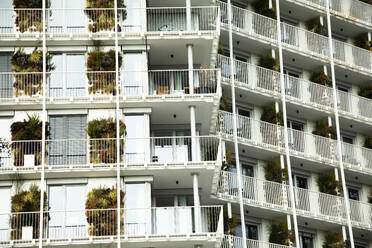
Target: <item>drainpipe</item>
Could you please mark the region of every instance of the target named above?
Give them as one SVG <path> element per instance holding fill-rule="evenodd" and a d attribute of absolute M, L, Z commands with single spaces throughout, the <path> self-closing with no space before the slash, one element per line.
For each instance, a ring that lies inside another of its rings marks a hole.
<path fill-rule="evenodd" d="M 283 114 L 284 134 L 285 144 L 285 148 L 287 167 L 290 192 L 290 197 L 293 219 L 293 224 L 295 232 L 295 236 L 296 246 L 299 246 L 300 243 L 299 238 L 296 209 L 294 193 L 292 174 L 291 167 L 290 155 L 288 141 L 287 113 L 286 106 L 286 98 L 285 94 L 284 75 L 283 56 L 282 49 L 281 32 L 280 11 L 279 0 L 276 0 L 276 4 L 277 26 L 277 35 L 279 51 L 280 71 L 281 93 L 282 106 Z"/>
<path fill-rule="evenodd" d="M 234 148 L 235 152 L 235 156 L 238 178 L 237 177 L 238 185 L 239 203 L 240 207 L 241 223 L 242 233 L 243 247 L 247 247 L 246 238 L 245 236 L 246 232 L 245 222 L 244 209 L 243 201 L 242 186 L 242 175 L 240 161 L 239 156 L 239 152 L 237 134 L 237 116 L 236 112 L 235 91 L 234 66 L 233 50 L 232 29 L 232 9 L 231 0 L 228 0 L 228 15 L 229 35 L 229 39 L 230 61 L 230 77 L 231 81 L 232 101 L 233 123 Z"/>
<path fill-rule="evenodd" d="M 354 240 L 352 227 L 350 213 L 350 206 L 348 193 L 346 185 L 344 170 L 342 154 L 340 128 L 338 111 L 337 98 L 336 84 L 334 64 L 333 44 L 332 37 L 331 23 L 330 14 L 330 5 L 329 0 L 326 1 L 327 12 L 328 36 L 328 40 L 330 51 L 331 74 L 332 78 L 333 96 L 334 110 L 336 127 L 337 139 L 337 151 L 339 155 L 339 161 L 341 177 L 342 184 L 347 218 L 347 222 L 349 233 L 349 237 L 351 245 L 351 248 L 354 248 Z"/>
<path fill-rule="evenodd" d="M 120 118 L 119 93 L 119 61 L 118 32 L 117 27 L 118 29 L 118 15 L 117 0 L 114 0 L 114 9 L 115 25 L 114 29 L 115 35 L 115 71 L 116 93 L 116 158 L 117 168 L 116 172 L 117 176 L 116 180 L 117 188 L 117 247 L 120 248 L 121 246 L 121 242 L 120 238 L 121 232 L 121 218 L 120 214 L 121 212 L 120 207 L 121 205 L 120 198 L 121 200 L 120 193 L 121 186 L 120 181 Z"/>
<path fill-rule="evenodd" d="M 46 123 L 47 119 L 46 106 L 46 62 L 47 64 L 46 58 L 47 54 L 46 49 L 46 35 L 45 31 L 46 27 L 46 0 L 43 0 L 42 3 L 42 54 L 43 52 L 42 61 L 43 72 L 42 79 L 43 77 L 42 86 L 43 95 L 42 104 L 42 145 L 41 168 L 41 172 L 40 189 L 41 193 L 40 198 L 40 207 L 39 230 L 39 248 L 42 248 L 43 244 L 43 233 L 44 223 L 43 219 L 44 211 L 44 203 L 45 181 L 45 163 L 46 141 Z"/>

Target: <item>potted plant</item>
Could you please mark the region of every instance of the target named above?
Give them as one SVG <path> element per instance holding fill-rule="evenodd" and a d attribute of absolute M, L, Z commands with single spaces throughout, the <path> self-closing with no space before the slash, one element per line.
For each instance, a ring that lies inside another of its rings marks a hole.
<path fill-rule="evenodd" d="M 331 195 L 336 196 L 340 196 L 342 191 L 342 184 L 338 181 L 336 181 L 335 174 L 333 170 L 330 170 L 330 171 L 320 174 L 317 179 L 317 184 L 320 192 L 322 193 Z M 341 203 L 337 198 L 327 197 L 326 199 L 327 203 L 324 202 L 324 197 L 318 197 L 320 212 L 325 214 L 326 215 L 337 215 Z"/>
<path fill-rule="evenodd" d="M 315 103 L 324 105 L 328 106 L 331 105 L 332 101 L 332 89 L 329 87 L 332 87 L 332 82 L 330 78 L 326 75 L 322 69 L 318 70 L 311 73 L 310 80 L 311 81 L 316 84 L 309 84 L 309 88 L 310 96 L 311 101 Z M 318 86 L 318 85 L 322 85 L 323 86 Z M 326 87 L 321 87 L 324 86 Z"/>
<path fill-rule="evenodd" d="M 11 146 L 14 162 L 14 166 L 37 165 L 41 164 L 41 155 L 42 126 L 42 122 L 37 115 L 28 116 L 28 119 L 21 122 L 14 122 L 11 126 L 12 145 Z M 45 123 L 46 127 L 45 133 L 46 139 L 50 134 L 48 129 L 49 123 L 47 122 Z"/>
<path fill-rule="evenodd" d="M 238 225 L 238 222 L 236 217 L 233 213 L 231 218 L 228 217 L 228 214 L 227 207 L 225 207 L 223 212 L 224 226 L 224 233 L 227 235 L 236 235 L 235 229 Z"/>
<path fill-rule="evenodd" d="M 110 31 L 114 31 L 115 25 L 115 10 L 114 12 L 115 5 L 114 0 L 86 0 L 86 7 L 85 14 L 88 16 L 89 20 L 88 28 L 90 32 Z M 122 18 L 122 20 L 126 20 L 126 10 L 123 8 L 127 8 L 124 4 L 124 0 L 118 0 L 117 2 L 118 14 L 117 19 Z M 117 30 L 121 33 L 121 28 L 118 24 Z"/>
<path fill-rule="evenodd" d="M 26 32 L 42 32 L 42 0 L 13 0 L 13 4 L 15 13 L 16 14 L 15 23 L 19 32 L 23 33 Z M 50 1 L 46 1 L 46 8 L 49 8 L 50 4 Z"/>
<path fill-rule="evenodd" d="M 360 88 L 359 92 L 358 93 L 359 96 L 364 97 L 370 99 L 372 99 L 372 85 L 370 85 Z"/>
<path fill-rule="evenodd" d="M 32 185 L 28 190 L 20 192 L 11 197 L 11 208 L 12 214 L 10 222 L 11 224 L 11 240 L 34 239 L 39 238 L 40 217 L 40 213 L 37 212 L 40 211 L 40 197 L 41 193 L 39 189 L 36 185 Z M 47 200 L 46 192 L 44 192 L 44 209 L 47 209 Z M 43 213 L 43 220 L 46 225 L 48 218 L 48 213 Z"/>
<path fill-rule="evenodd" d="M 264 107 L 264 110 L 262 115 L 261 116 L 261 121 L 263 121 L 260 126 L 260 129 L 263 140 L 264 143 L 274 145 L 276 146 L 282 139 L 282 135 L 281 130 L 279 127 L 270 125 L 269 123 L 276 125 L 283 125 L 283 121 L 282 114 L 281 112 L 276 112 L 275 104 L 274 103 Z M 267 122 L 268 123 L 263 123 L 263 122 Z"/>
<path fill-rule="evenodd" d="M 253 6 L 255 10 L 255 12 L 270 18 L 275 19 L 276 19 L 276 11 L 273 0 L 258 0 L 254 2 Z M 270 1 L 271 1 L 271 7 L 270 5 Z"/>
<path fill-rule="evenodd" d="M 325 36 L 328 36 L 327 28 L 323 23 L 322 25 L 320 17 L 316 17 L 316 18 L 310 20 L 306 22 L 307 29 L 312 32 Z"/>
<path fill-rule="evenodd" d="M 86 209 L 86 215 L 87 221 L 89 225 L 88 230 L 89 235 L 94 236 L 112 236 L 117 234 L 117 213 L 116 209 L 118 205 L 117 202 L 117 188 L 110 188 L 100 187 L 98 188 L 94 188 L 88 193 L 86 203 L 85 205 Z M 123 208 L 124 191 L 120 191 L 120 208 Z M 122 227 L 123 227 L 123 212 L 121 209 L 121 213 L 120 222 Z M 121 230 L 123 234 L 123 228 L 121 229 Z"/>
<path fill-rule="evenodd" d="M 87 127 L 86 131 L 90 139 L 90 161 L 95 164 L 100 163 L 116 163 L 116 121 L 111 118 L 106 119 L 96 119 L 89 121 Z M 119 122 L 120 128 L 119 133 L 121 137 L 126 134 L 126 128 L 124 123 L 121 121 Z M 123 155 L 124 144 L 123 140 L 120 140 L 120 154 Z"/>
<path fill-rule="evenodd" d="M 295 244 L 295 236 L 293 231 L 292 230 L 288 230 L 288 227 L 287 222 L 279 222 L 277 223 L 272 223 L 270 227 L 270 229 L 269 242 L 272 243 L 289 246 L 290 244 L 291 246 Z"/>
<path fill-rule="evenodd" d="M 38 96 L 42 95 L 42 87 L 43 79 L 42 75 L 43 69 L 43 54 L 41 50 L 35 48 L 32 53 L 29 54 L 25 53 L 23 49 L 18 49 L 13 55 L 11 59 L 12 71 L 16 73 L 14 79 L 13 87 L 15 96 Z M 46 71 L 50 71 L 54 70 L 55 66 L 50 62 L 52 57 L 48 52 L 46 60 L 47 62 Z"/>
<path fill-rule="evenodd" d="M 329 158 L 329 159 L 333 158 L 335 149 L 334 144 L 330 139 L 337 139 L 336 132 L 336 130 L 334 126 L 330 126 L 328 125 L 328 121 L 327 119 L 323 119 L 316 122 L 316 126 L 315 130 L 311 133 L 318 135 L 314 137 L 315 141 L 315 146 L 317 154 L 319 154 L 323 157 Z M 322 137 L 316 137 L 320 135 Z M 323 139 L 325 138 L 329 138 L 327 139 Z"/>
<path fill-rule="evenodd" d="M 11 143 L 5 139 L 1 138 L 0 139 L 0 167 L 5 167 L 10 165 L 11 155 Z"/>
<path fill-rule="evenodd" d="M 368 40 L 368 33 L 364 33 L 357 36 L 354 41 L 355 46 L 368 50 L 372 51 L 372 41 Z"/>
<path fill-rule="evenodd" d="M 284 187 L 282 192 L 282 190 L 278 191 L 278 183 L 282 184 L 288 180 L 288 175 L 286 167 L 283 170 L 281 167 L 280 161 L 275 160 L 277 161 L 269 161 L 264 168 L 265 174 L 265 178 L 268 182 L 264 184 L 265 197 L 267 202 L 273 204 L 281 205 L 283 204 L 283 200 L 287 197 L 287 193 Z M 275 197 L 273 197 L 273 194 L 275 194 Z M 269 183 L 271 182 L 275 182 L 273 183 Z"/>
<path fill-rule="evenodd" d="M 116 80 L 115 72 L 116 68 L 115 61 L 115 51 L 111 50 L 107 52 L 101 51 L 97 49 L 97 50 L 88 53 L 87 64 L 87 68 L 88 72 L 87 75 L 89 83 L 88 90 L 90 94 L 102 94 L 106 95 L 108 94 L 112 95 L 116 95 Z M 122 55 L 123 54 L 119 53 L 119 68 L 121 67 L 122 61 Z"/>
<path fill-rule="evenodd" d="M 322 245 L 323 248 L 348 248 L 350 247 L 350 243 L 348 240 L 344 241 L 341 233 L 328 232 L 326 235 Z"/>
<path fill-rule="evenodd" d="M 280 77 L 278 73 L 262 73 L 262 69 L 261 68 L 257 68 L 258 81 L 257 85 L 261 88 L 266 89 L 272 91 L 279 92 L 280 81 Z M 271 53 L 269 53 L 259 59 L 259 66 L 264 68 L 278 72 L 279 72 L 279 62 L 278 58 L 273 58 Z"/>

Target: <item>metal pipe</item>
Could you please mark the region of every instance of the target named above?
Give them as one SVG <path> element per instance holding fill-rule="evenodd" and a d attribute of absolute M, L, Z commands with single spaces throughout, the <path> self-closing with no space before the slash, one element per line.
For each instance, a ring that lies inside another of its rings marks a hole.
<path fill-rule="evenodd" d="M 276 4 L 277 26 L 277 35 L 279 52 L 280 72 L 281 91 L 281 95 L 283 115 L 284 133 L 286 158 L 288 175 L 291 205 L 293 218 L 293 223 L 295 234 L 296 246 L 300 245 L 299 237 L 297 221 L 296 207 L 294 193 L 292 174 L 291 167 L 290 154 L 288 142 L 288 130 L 287 121 L 286 98 L 285 94 L 284 73 L 283 56 L 282 49 L 281 32 L 280 11 L 279 0 L 276 0 Z"/>
<path fill-rule="evenodd" d="M 46 59 L 47 55 L 46 46 L 46 17 L 46 0 L 42 0 L 42 55 L 43 53 L 42 60 L 42 66 L 43 70 L 42 75 L 42 97 L 43 95 L 42 102 L 42 145 L 41 168 L 40 191 L 41 192 L 40 197 L 40 206 L 39 229 L 39 248 L 42 248 L 43 244 L 43 229 L 44 225 L 43 220 L 44 207 L 45 175 L 45 162 L 46 140 L 46 116 L 47 118 L 46 109 L 46 67 L 47 69 L 46 63 L 47 63 Z"/>
<path fill-rule="evenodd" d="M 334 63 L 333 47 L 332 34 L 331 26 L 330 11 L 330 7 L 329 0 L 326 1 L 327 13 L 327 18 L 328 40 L 330 51 L 331 76 L 332 77 L 333 99 L 336 128 L 337 138 L 337 149 L 339 156 L 340 171 L 344 197 L 345 199 L 345 205 L 347 218 L 347 222 L 349 231 L 349 237 L 351 245 L 351 248 L 354 248 L 354 242 L 353 233 L 350 214 L 350 209 L 349 198 L 346 184 L 344 171 L 342 154 L 340 128 L 338 111 L 337 98 L 337 94 L 335 74 Z"/>
<path fill-rule="evenodd" d="M 245 234 L 246 234 L 245 220 L 244 211 L 243 199 L 242 188 L 242 173 L 240 164 L 239 153 L 237 134 L 237 116 L 236 112 L 235 93 L 235 89 L 234 66 L 233 50 L 232 27 L 232 9 L 231 0 L 228 0 L 228 15 L 229 35 L 229 39 L 230 61 L 230 75 L 231 81 L 232 101 L 233 123 L 233 132 L 234 142 L 235 158 L 237 170 L 238 182 L 239 206 L 240 204 L 241 225 L 242 231 L 243 247 L 247 247 Z"/>
<path fill-rule="evenodd" d="M 117 176 L 116 180 L 117 186 L 117 247 L 120 248 L 121 246 L 121 242 L 120 238 L 121 232 L 120 223 L 121 225 L 120 208 L 121 203 L 120 200 L 120 191 L 121 187 L 120 182 L 120 116 L 119 93 L 119 53 L 118 48 L 119 50 L 118 43 L 118 17 L 117 0 L 114 0 L 115 28 L 114 26 L 115 36 L 115 71 L 116 93 L 116 160 L 117 168 L 116 172 Z"/>

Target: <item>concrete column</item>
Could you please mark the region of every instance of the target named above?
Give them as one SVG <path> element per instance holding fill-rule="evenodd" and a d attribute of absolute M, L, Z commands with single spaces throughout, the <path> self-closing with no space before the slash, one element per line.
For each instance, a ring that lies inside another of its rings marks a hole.
<path fill-rule="evenodd" d="M 193 58 L 193 45 L 191 44 L 187 44 L 188 61 L 189 79 L 189 94 L 194 94 L 194 78 L 193 67 L 194 63 Z"/>
<path fill-rule="evenodd" d="M 193 181 L 193 194 L 195 213 L 195 231 L 198 232 L 201 230 L 201 214 L 200 203 L 199 192 L 198 177 L 198 173 L 192 173 Z"/>
<path fill-rule="evenodd" d="M 187 31 L 191 31 L 192 28 L 191 23 L 192 23 L 191 20 L 191 0 L 186 0 L 186 17 Z"/>
<path fill-rule="evenodd" d="M 190 121 L 191 139 L 191 145 L 192 161 L 196 161 L 197 159 L 197 152 L 196 145 L 197 147 L 196 140 L 196 126 L 195 115 L 195 111 L 196 107 L 194 106 L 189 106 L 190 110 Z"/>

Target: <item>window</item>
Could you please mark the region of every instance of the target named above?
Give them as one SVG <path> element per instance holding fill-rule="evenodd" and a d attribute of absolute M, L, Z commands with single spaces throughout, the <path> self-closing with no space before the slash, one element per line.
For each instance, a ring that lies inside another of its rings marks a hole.
<path fill-rule="evenodd" d="M 11 191 L 10 187 L 0 187 L 0 198 L 2 202 L 2 204 L 0 204 L 0 213 L 10 213 L 11 209 Z M 1 214 L 0 217 L 0 241 L 4 241 L 9 240 L 10 235 L 9 226 L 10 221 L 8 215 Z"/>
<path fill-rule="evenodd" d="M 314 248 L 314 241 L 315 235 L 313 233 L 303 232 L 299 232 L 300 244 L 300 248 Z"/>
<path fill-rule="evenodd" d="M 10 72 L 12 71 L 11 64 L 11 55 L 8 53 L 0 53 L 0 83 L 0 98 L 11 98 L 13 95 L 13 77 L 11 73 L 3 73 L 6 72 Z M 1 29 L 0 32 L 1 34 Z"/>
<path fill-rule="evenodd" d="M 13 6 L 13 1 L 11 0 L 1 0 L 0 3 L 0 9 L 9 9 L 9 11 L 2 11 L 0 18 L 0 33 L 9 33 L 13 32 L 14 21 L 13 14 L 13 10 L 12 12 Z"/>
<path fill-rule="evenodd" d="M 86 163 L 86 132 L 85 130 L 87 121 L 86 120 L 86 116 L 82 115 L 63 115 L 59 116 L 49 116 L 50 128 L 50 140 L 48 145 L 49 151 L 49 159 L 48 161 L 50 165 L 82 164 Z"/>
<path fill-rule="evenodd" d="M 300 88 L 299 90 L 300 85 L 298 81 L 299 76 L 300 78 L 300 73 L 296 71 L 292 70 L 288 68 L 284 68 L 284 80 L 285 84 L 286 94 L 293 97 L 300 98 Z"/>
<path fill-rule="evenodd" d="M 51 9 L 50 14 L 50 19 L 49 28 L 50 32 L 55 33 L 80 33 L 85 32 L 86 26 L 88 22 L 87 17 L 84 12 L 85 4 L 85 0 L 73 0 L 75 1 L 67 0 L 51 0 L 50 9 Z"/>
<path fill-rule="evenodd" d="M 49 187 L 49 193 L 48 191 L 49 201 L 50 219 L 48 223 L 48 228 L 49 238 L 72 237 L 82 237 L 86 235 L 86 217 L 85 212 L 86 190 L 86 185 L 54 185 Z"/>
<path fill-rule="evenodd" d="M 249 239 L 258 240 L 259 236 L 259 229 L 257 224 L 246 224 L 246 238 Z M 240 224 L 239 226 L 235 227 L 236 236 L 241 237 L 242 235 L 242 228 Z"/>
<path fill-rule="evenodd" d="M 304 124 L 298 121 L 288 119 L 287 123 L 288 127 L 288 139 L 289 147 L 297 151 L 303 152 L 305 148 L 304 135 L 304 133 L 302 132 L 304 129 Z"/>
<path fill-rule="evenodd" d="M 302 210 L 306 210 L 309 211 L 310 209 L 310 198 L 309 191 L 307 191 L 308 187 L 309 187 L 308 183 L 308 179 L 307 177 L 302 175 L 294 174 L 293 177 L 294 184 L 296 207 Z"/>
<path fill-rule="evenodd" d="M 55 70 L 51 73 L 49 85 L 49 97 L 72 97 L 85 96 L 87 92 L 86 88 L 87 82 L 85 72 L 86 71 L 85 64 L 85 55 L 81 53 L 68 54 L 65 53 L 61 54 L 54 54 L 52 58 L 52 62 L 55 66 Z"/>

